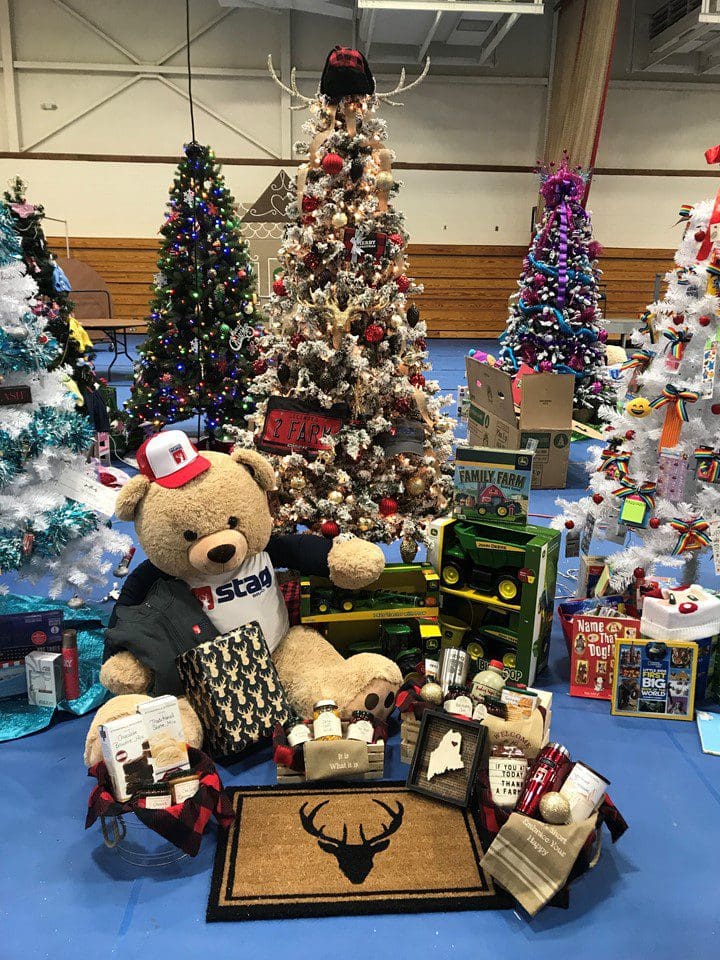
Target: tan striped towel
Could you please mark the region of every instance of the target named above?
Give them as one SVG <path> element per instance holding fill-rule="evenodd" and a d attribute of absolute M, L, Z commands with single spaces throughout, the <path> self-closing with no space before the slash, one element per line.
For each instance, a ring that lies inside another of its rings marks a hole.
<path fill-rule="evenodd" d="M 482 860 L 482 869 L 502 886 L 533 916 L 564 886 L 575 861 L 587 839 L 596 827 L 597 814 L 578 823 L 555 826 L 513 812 L 493 841 Z"/>

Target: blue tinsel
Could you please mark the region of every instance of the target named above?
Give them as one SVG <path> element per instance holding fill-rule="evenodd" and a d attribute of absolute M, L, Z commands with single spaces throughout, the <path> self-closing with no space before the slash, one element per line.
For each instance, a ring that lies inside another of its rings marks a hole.
<path fill-rule="evenodd" d="M 0 568 L 4 572 L 19 569 L 23 562 L 23 538 L 26 533 L 34 534 L 33 553 L 38 556 L 49 557 L 58 556 L 70 542 L 99 528 L 99 522 L 97 516 L 79 503 L 67 499 L 62 506 L 41 515 L 42 528 L 34 530 L 32 526 L 22 531 L 4 529 L 0 530 Z"/>

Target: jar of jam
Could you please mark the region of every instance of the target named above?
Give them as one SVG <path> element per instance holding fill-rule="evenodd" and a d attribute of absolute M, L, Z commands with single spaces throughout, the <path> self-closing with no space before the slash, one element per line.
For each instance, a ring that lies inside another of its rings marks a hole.
<path fill-rule="evenodd" d="M 373 716 L 371 712 L 360 710 L 356 710 L 352 712 L 351 719 L 347 732 L 347 739 L 361 741 L 369 744 L 373 742 L 374 737 Z"/>
<path fill-rule="evenodd" d="M 464 685 L 453 685 L 450 688 L 443 704 L 443 708 L 445 712 L 470 718 L 472 718 L 473 708 L 472 700 L 468 694 Z"/>
<path fill-rule="evenodd" d="M 284 725 L 284 729 L 289 746 L 293 748 L 298 745 L 311 740 L 313 736 L 309 726 L 304 721 L 297 717 L 291 717 Z"/>
<path fill-rule="evenodd" d="M 313 709 L 313 732 L 315 740 L 324 741 L 329 741 L 342 739 L 342 726 L 339 708 L 333 699 L 318 700 Z"/>

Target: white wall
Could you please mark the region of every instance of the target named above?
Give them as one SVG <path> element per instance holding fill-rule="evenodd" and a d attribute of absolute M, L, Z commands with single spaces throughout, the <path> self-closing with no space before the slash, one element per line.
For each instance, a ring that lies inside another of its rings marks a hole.
<path fill-rule="evenodd" d="M 178 156 L 189 135 L 188 102 L 157 79 L 142 79 L 57 133 L 52 131 L 133 77 L 131 73 L 89 72 L 81 63 L 128 64 L 128 57 L 48 0 L 11 0 L 16 61 L 77 62 L 69 71 L 23 70 L 17 73 L 22 144 L 41 152 Z M 499 48 L 496 66 L 477 77 L 442 77 L 435 70 L 421 88 L 406 95 L 404 108 L 384 107 L 393 148 L 405 162 L 532 165 L 536 159 L 543 125 L 550 17 L 522 19 Z M 704 169 L 703 150 L 718 139 L 713 108 L 718 85 L 627 80 L 623 72 L 624 52 L 609 92 L 598 166 L 616 168 Z M 94 236 L 154 236 L 162 216 L 172 165 L 33 160 L 0 158 L 0 185 L 18 172 L 30 185 L 30 196 L 44 203 L 49 215 L 69 219 L 71 234 Z M 525 243 L 536 182 L 532 175 L 408 170 L 398 174 L 406 184 L 399 197 L 414 241 L 443 243 Z M 194 95 L 221 116 L 218 120 L 196 107 L 197 138 L 212 144 L 219 156 L 263 158 L 288 156 L 285 145 L 302 138 L 303 113 L 287 115 L 273 81 L 264 76 L 196 77 Z M 305 92 L 312 92 L 327 49 L 335 42 L 349 40 L 349 26 L 341 21 L 299 14 L 275 15 L 248 9 L 235 11 L 192 45 L 193 64 L 200 68 L 263 68 L 268 51 L 280 63 L 282 29 L 292 25 L 292 61 L 309 75 L 298 81 Z M 608 246 L 673 247 L 678 205 L 704 197 L 716 189 L 715 179 L 605 176 L 596 178 L 591 196 L 597 235 Z M 144 62 L 156 61 L 184 39 L 183 0 L 121 0 L 100 4 L 95 0 L 73 0 L 73 5 Z M 230 187 L 240 202 L 254 201 L 279 168 L 227 165 L 225 172 Z M 214 0 L 193 0 L 193 24 L 198 27 L 224 12 Z M 0 150 L 8 148 L 4 101 L 0 84 Z M 378 89 L 389 89 L 394 77 L 379 72 Z M 166 60 L 169 65 L 183 65 L 182 50 Z M 184 89 L 185 81 L 181 74 L 166 79 Z M 44 100 L 58 104 L 55 112 L 40 109 Z M 407 65 L 410 78 L 418 65 Z"/>

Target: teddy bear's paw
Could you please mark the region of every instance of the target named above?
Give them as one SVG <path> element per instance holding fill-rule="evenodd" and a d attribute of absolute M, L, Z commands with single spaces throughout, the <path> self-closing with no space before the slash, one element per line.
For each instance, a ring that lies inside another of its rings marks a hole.
<path fill-rule="evenodd" d="M 385 566 L 385 557 L 379 546 L 354 537 L 335 540 L 327 559 L 332 582 L 337 586 L 344 589 L 356 589 L 361 588 L 377 580 Z"/>
<path fill-rule="evenodd" d="M 84 763 L 89 767 L 102 760 L 102 751 L 99 733 L 100 725 L 108 723 L 113 720 L 136 714 L 138 705 L 152 699 L 148 696 L 141 694 L 127 694 L 114 697 L 102 704 L 93 718 L 86 739 L 84 754 Z"/>
<path fill-rule="evenodd" d="M 102 685 L 106 687 L 109 691 L 117 695 L 139 693 L 145 693 L 151 686 L 153 678 L 153 672 L 142 664 L 134 655 L 127 651 L 123 651 L 111 657 L 102 665 L 99 678 Z"/>

